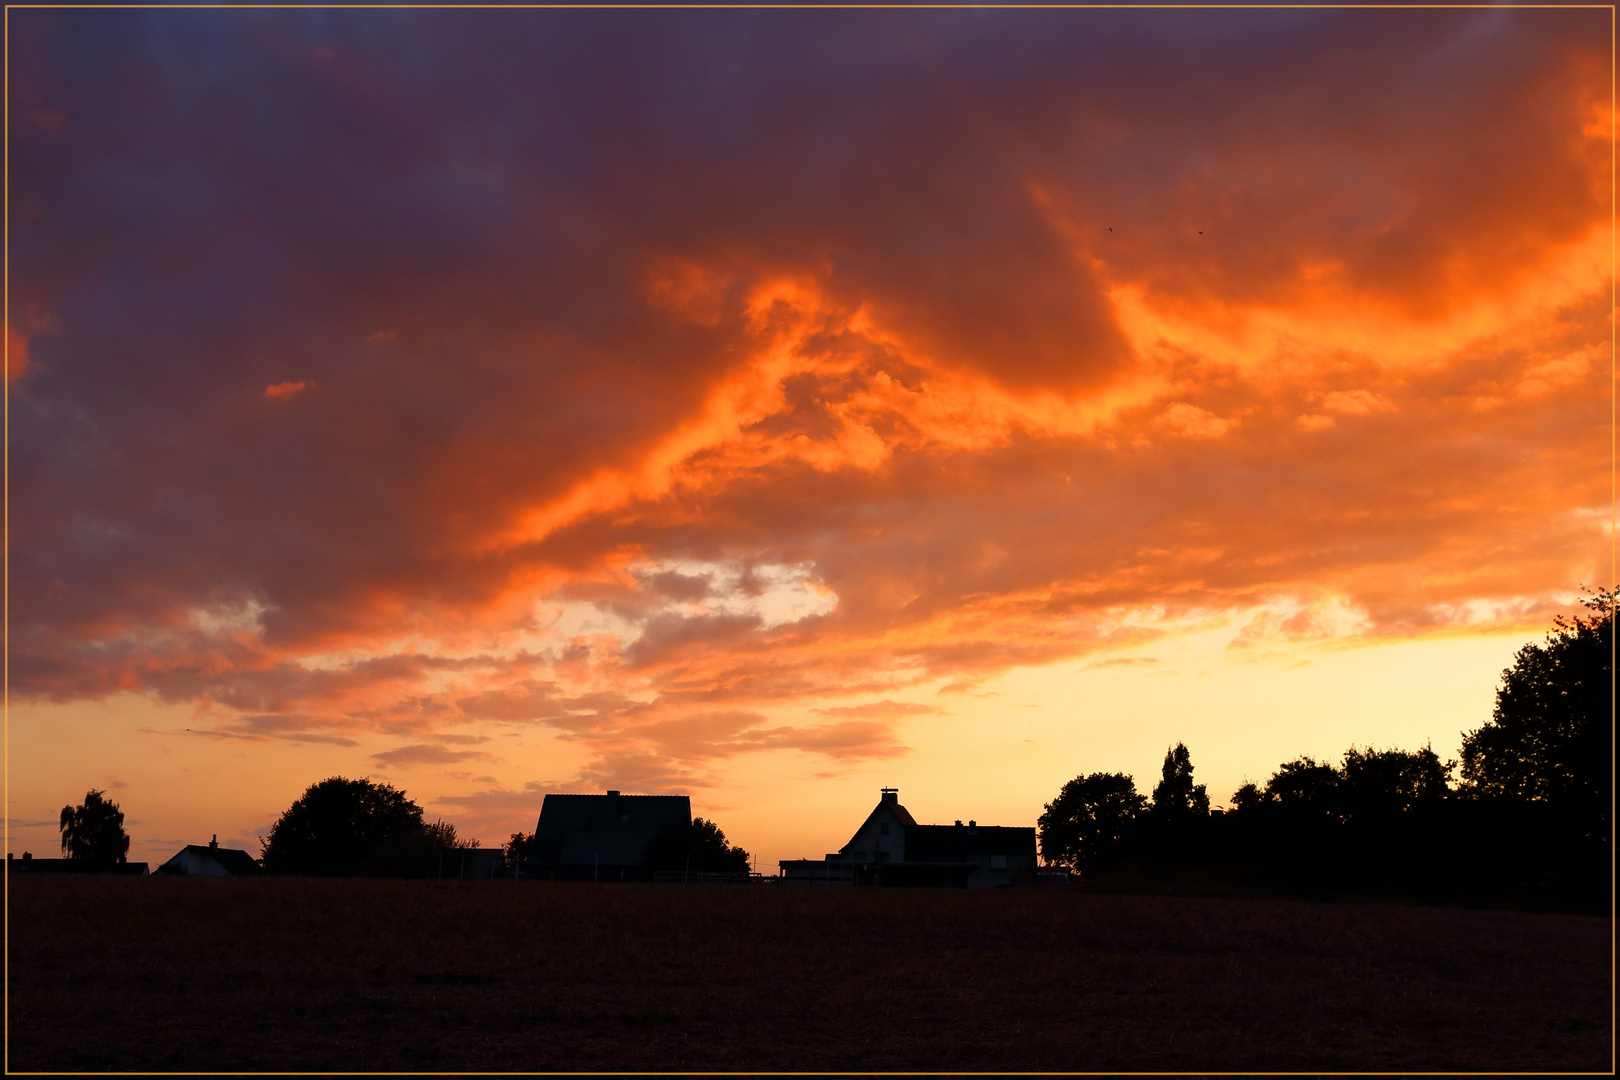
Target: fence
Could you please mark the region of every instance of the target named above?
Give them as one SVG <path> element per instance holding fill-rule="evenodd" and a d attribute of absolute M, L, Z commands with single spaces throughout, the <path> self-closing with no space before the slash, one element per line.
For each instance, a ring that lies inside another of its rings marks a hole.
<path fill-rule="evenodd" d="M 676 871 L 654 871 L 653 881 L 657 883 L 700 884 L 746 884 L 763 881 L 763 877 L 760 873 L 727 872 Z"/>

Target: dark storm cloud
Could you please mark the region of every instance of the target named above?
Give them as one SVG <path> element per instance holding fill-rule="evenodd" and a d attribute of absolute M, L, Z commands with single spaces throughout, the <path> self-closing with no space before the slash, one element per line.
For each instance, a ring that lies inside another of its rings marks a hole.
<path fill-rule="evenodd" d="M 595 770 L 665 783 L 656 765 L 777 747 L 847 757 L 899 754 L 894 714 L 800 729 L 769 727 L 749 706 L 815 695 L 883 694 L 924 679 L 1043 662 L 1147 634 L 1098 621 L 1109 607 L 1220 608 L 1295 588 L 1348 594 L 1385 633 L 1420 632 L 1472 596 L 1545 595 L 1587 561 L 1591 530 L 1568 511 L 1597 502 L 1589 414 L 1606 316 L 1571 299 L 1591 282 L 1557 262 L 1607 219 L 1607 21 L 1585 11 L 326 11 L 21 9 L 11 14 L 12 686 L 56 701 L 136 689 L 241 711 L 218 732 L 260 737 L 341 726 L 421 732 L 447 718 L 550 725 L 600 754 Z M 535 597 L 610 612 L 630 629 L 586 628 L 543 656 L 487 640 L 536 629 Z M 773 623 L 769 567 L 796 567 L 838 601 L 813 616 Z M 1237 345 L 1226 358 L 1164 340 L 1179 320 L 1219 338 L 1259 312 L 1277 321 L 1276 346 Z M 1556 509 L 1525 492 L 1566 492 Z"/>

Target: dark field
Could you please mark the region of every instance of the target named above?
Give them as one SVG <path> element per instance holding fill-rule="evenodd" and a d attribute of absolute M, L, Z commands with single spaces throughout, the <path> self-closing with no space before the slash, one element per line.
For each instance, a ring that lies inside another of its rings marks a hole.
<path fill-rule="evenodd" d="M 673 1071 L 1602 1070 L 1610 1069 L 1610 927 L 1606 918 L 1369 904 L 1087 895 L 1060 890 L 970 891 L 287 879 L 235 880 L 40 876 L 10 879 L 10 1070 L 669 1070 Z"/>

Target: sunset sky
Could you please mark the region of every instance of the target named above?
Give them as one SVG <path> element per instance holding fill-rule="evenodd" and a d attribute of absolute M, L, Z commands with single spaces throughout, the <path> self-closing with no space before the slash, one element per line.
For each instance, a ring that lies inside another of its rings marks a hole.
<path fill-rule="evenodd" d="M 533 826 L 546 791 L 682 792 L 761 861 L 819 855 L 844 843 L 887 784 L 919 820 L 1028 825 L 1070 777 L 1123 770 L 1150 791 L 1167 746 L 1184 741 L 1215 805 L 1302 753 L 1334 759 L 1352 744 L 1457 751 L 1461 733 L 1488 720 L 1498 675 L 1582 590 L 1611 584 L 1611 13 L 1606 9 L 1487 10 L 13 10 L 9 12 L 9 849 L 56 855 L 56 814 L 96 786 L 122 804 L 138 861 L 209 839 L 249 849 L 309 783 L 337 774 L 388 781 L 486 845 Z"/>

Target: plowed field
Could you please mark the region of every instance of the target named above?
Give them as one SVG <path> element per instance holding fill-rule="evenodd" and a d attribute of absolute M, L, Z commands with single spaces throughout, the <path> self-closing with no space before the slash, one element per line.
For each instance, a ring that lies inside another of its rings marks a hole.
<path fill-rule="evenodd" d="M 1061 890 L 967 891 L 353 880 L 12 877 L 9 888 L 9 1066 L 11 1070 L 588 1071 L 1504 1071 L 1607 1070 L 1612 1066 L 1610 922 L 1586 916 L 1300 901 L 1081 895 Z"/>

